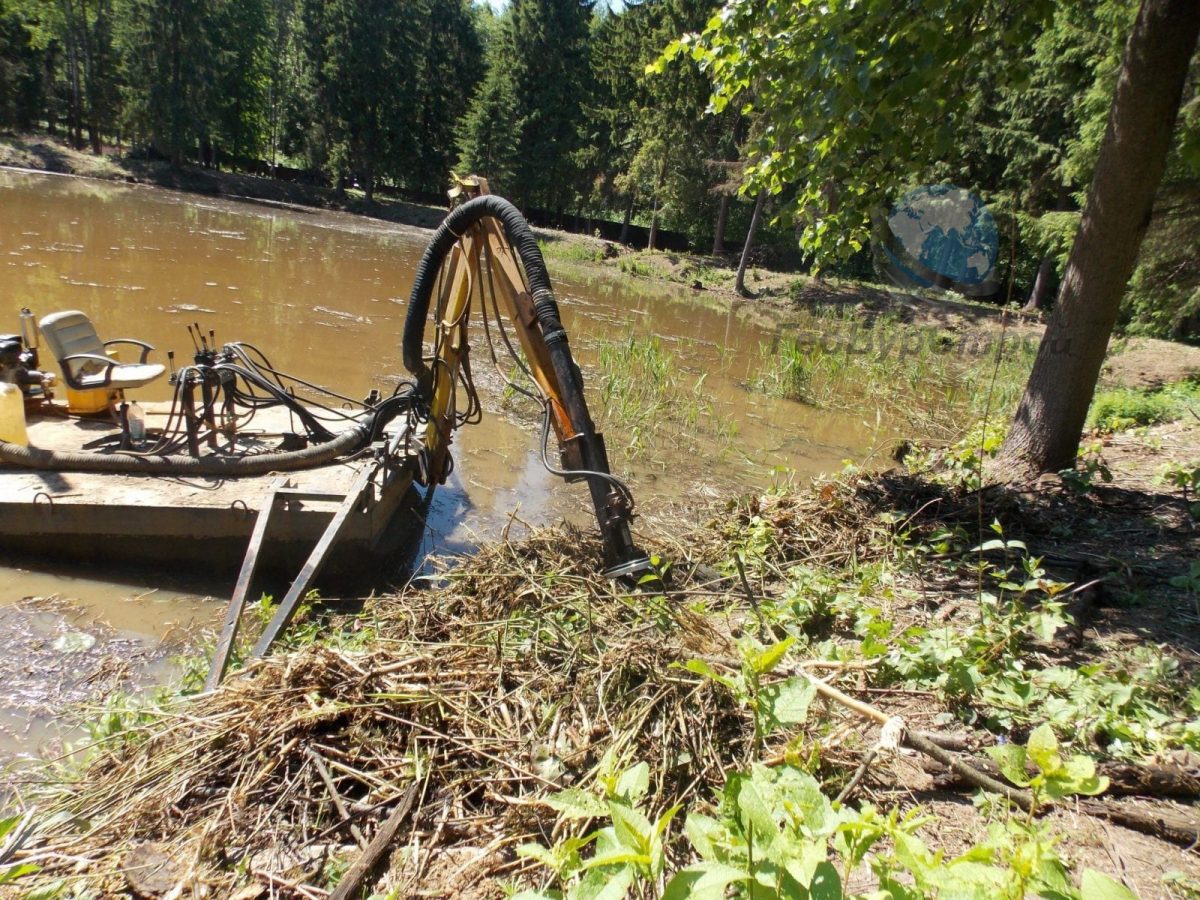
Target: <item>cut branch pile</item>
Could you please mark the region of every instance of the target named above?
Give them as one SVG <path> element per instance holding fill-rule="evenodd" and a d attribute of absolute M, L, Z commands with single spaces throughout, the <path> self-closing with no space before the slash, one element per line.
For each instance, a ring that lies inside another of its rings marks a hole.
<path fill-rule="evenodd" d="M 723 642 L 697 617 L 679 612 L 668 632 L 632 598 L 598 577 L 600 549 L 580 535 L 548 530 L 521 544 L 500 544 L 483 551 L 449 576 L 445 587 L 378 601 L 373 611 L 377 633 L 366 651 L 315 645 L 283 652 L 232 676 L 215 692 L 144 710 L 112 746 L 103 746 L 81 780 L 31 791 L 53 795 L 50 807 L 40 800 L 41 819 L 50 823 L 23 859 L 41 866 L 43 880 L 82 874 L 105 893 L 128 890 L 148 863 L 136 850 L 149 844 L 186 891 L 203 886 L 218 896 L 231 896 L 248 873 L 251 887 L 286 889 L 294 895 L 324 895 L 312 882 L 358 855 L 361 844 L 416 787 L 416 804 L 397 843 L 415 848 L 407 870 L 418 874 L 439 842 L 478 849 L 472 877 L 513 867 L 512 844 L 551 831 L 555 816 L 538 799 L 582 780 L 609 748 L 660 762 L 658 791 L 667 802 L 704 783 L 719 783 L 730 753 L 745 740 L 744 721 L 712 691 L 668 667 Z"/>

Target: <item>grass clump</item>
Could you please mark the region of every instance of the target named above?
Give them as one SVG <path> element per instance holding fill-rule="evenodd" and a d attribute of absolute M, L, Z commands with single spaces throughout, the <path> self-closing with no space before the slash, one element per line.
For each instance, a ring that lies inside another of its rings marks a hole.
<path fill-rule="evenodd" d="M 577 263 L 600 263 L 610 257 L 604 245 L 585 240 L 574 240 L 561 238 L 553 240 L 538 240 L 538 246 L 543 256 L 549 259 Z"/>
<path fill-rule="evenodd" d="M 1112 432 L 1175 421 L 1192 414 L 1200 402 L 1200 382 L 1189 380 L 1152 388 L 1120 388 L 1097 392 L 1089 410 L 1088 427 L 1101 432 Z"/>
<path fill-rule="evenodd" d="M 599 349 L 600 393 L 603 420 L 607 426 L 619 429 L 625 434 L 626 449 L 633 456 L 654 445 L 655 441 L 668 435 L 676 441 L 682 435 L 703 434 L 727 441 L 736 435 L 735 427 L 730 419 L 717 415 L 705 389 L 706 375 L 693 376 L 680 370 L 675 356 L 658 336 L 631 336 L 623 340 L 603 342 Z"/>

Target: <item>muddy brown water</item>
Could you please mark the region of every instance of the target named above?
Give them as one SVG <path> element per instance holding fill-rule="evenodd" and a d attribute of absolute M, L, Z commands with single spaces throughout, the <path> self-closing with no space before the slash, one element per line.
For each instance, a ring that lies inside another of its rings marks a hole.
<path fill-rule="evenodd" d="M 190 195 L 142 186 L 0 170 L 0 333 L 18 331 L 18 310 L 29 306 L 39 318 L 55 310 L 83 309 L 105 338 L 132 337 L 155 344 L 159 362 L 173 349 L 182 363 L 194 352 L 185 326 L 196 323 L 219 342 L 245 341 L 263 348 L 277 367 L 351 396 L 365 396 L 373 387 L 388 393 L 403 374 L 399 346 L 412 275 L 431 232 L 349 215 Z M 635 453 L 627 450 L 638 437 L 610 424 L 605 433 L 616 468 L 630 480 L 642 510 L 699 501 L 735 488 L 767 484 L 782 467 L 801 477 L 838 468 L 845 457 L 860 458 L 881 439 L 879 424 L 751 393 L 746 386 L 773 331 L 736 306 L 707 305 L 693 293 L 563 262 L 549 262 L 573 347 L 585 372 L 594 371 L 601 345 L 636 335 L 657 334 L 689 385 L 701 378 L 702 422 L 677 422 Z M 45 736 L 43 705 L 73 693 L 88 664 L 102 665 L 96 646 L 124 653 L 138 674 L 155 668 L 180 628 L 193 635 L 213 626 L 228 585 L 207 583 L 203 573 L 164 586 L 161 572 L 29 572 L 12 559 L 0 572 L 0 648 L 13 672 L 27 672 L 0 692 L 0 749 L 27 748 Z M 456 551 L 497 535 L 513 516 L 533 525 L 566 517 L 586 525 L 585 493 L 547 474 L 539 463 L 537 418 L 502 400 L 502 382 L 477 346 L 475 367 L 485 409 L 485 422 L 456 434 L 456 470 L 447 487 L 438 491 L 425 550 Z M 135 393 L 146 399 L 169 399 L 166 380 Z M 589 400 L 600 420 L 604 413 L 593 376 Z M 62 637 L 77 633 L 93 635 L 97 642 Z"/>

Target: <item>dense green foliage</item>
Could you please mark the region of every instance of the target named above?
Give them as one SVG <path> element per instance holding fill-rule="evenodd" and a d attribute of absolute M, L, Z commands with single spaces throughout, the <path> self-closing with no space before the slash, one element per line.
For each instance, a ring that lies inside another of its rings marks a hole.
<path fill-rule="evenodd" d="M 1012 292 L 1028 288 L 1044 256 L 1061 264 L 1069 250 L 1105 128 L 1123 48 L 1138 5 L 1130 0 L 1036 2 L 1016 5 L 988 0 L 962 0 L 924 7 L 913 5 L 901 14 L 891 2 L 809 4 L 730 1 L 704 28 L 669 45 L 657 66 L 686 56 L 696 60 L 714 80 L 714 107 L 738 106 L 761 118 L 759 137 L 748 145 L 748 192 L 763 190 L 780 198 L 781 215 L 801 228 L 801 243 L 821 264 L 836 265 L 862 252 L 880 215 L 892 199 L 921 183 L 951 181 L 981 194 L 1001 221 L 1000 273 Z M 1127 306 L 1136 331 L 1185 334 L 1195 310 L 1197 277 L 1191 252 L 1200 222 L 1191 212 L 1200 165 L 1197 66 L 1193 66 L 1171 166 Z"/>
<path fill-rule="evenodd" d="M 1061 273 L 1096 158 L 1136 0 L 1043 0 L 1018 5 L 994 0 L 959 0 L 898 10 L 891 2 L 807 4 L 789 0 L 630 0 L 615 10 L 599 0 L 512 0 L 499 14 L 469 0 L 329 0 L 0 0 L 0 127 L 61 131 L 80 148 L 118 142 L 180 162 L 264 168 L 276 164 L 315 171 L 339 188 L 358 184 L 370 198 L 377 184 L 427 193 L 440 192 L 451 169 L 487 174 L 495 189 L 561 220 L 572 214 L 683 232 L 697 249 L 708 249 L 727 207 L 730 250 L 746 233 L 752 197 L 768 192 L 768 243 L 845 274 L 868 274 L 873 221 L 903 192 L 921 183 L 952 182 L 982 195 L 999 221 L 1002 248 L 998 270 L 1004 298 L 1023 301 L 1043 259 Z M 1200 272 L 1191 248 L 1200 234 L 1200 94 L 1190 79 L 1169 172 L 1127 301 L 1124 325 L 1131 331 L 1164 336 L 1193 334 L 1200 312 Z"/>

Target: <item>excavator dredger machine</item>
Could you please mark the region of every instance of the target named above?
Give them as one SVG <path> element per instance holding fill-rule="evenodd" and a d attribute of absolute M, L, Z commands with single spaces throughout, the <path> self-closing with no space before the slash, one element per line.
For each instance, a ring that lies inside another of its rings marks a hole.
<path fill-rule="evenodd" d="M 586 481 L 605 548 L 605 575 L 634 581 L 653 570 L 648 558 L 634 543 L 630 529 L 635 503 L 627 485 L 611 473 L 602 434 L 596 431 L 585 400 L 582 375 L 573 357 L 543 258 L 532 229 L 513 203 L 489 193 L 485 179 L 465 179 L 453 193 L 458 201 L 431 240 L 418 267 L 403 331 L 403 363 L 416 380 L 416 403 L 423 408 L 424 442 L 410 442 L 417 459 L 415 480 L 430 487 L 444 482 L 451 470 L 450 447 L 453 429 L 479 419 L 479 403 L 472 383 L 468 331 L 473 313 L 482 321 L 491 362 L 510 387 L 543 405 L 541 457 L 546 469 L 570 482 Z M 514 381 L 500 365 L 500 355 L 506 353 L 526 378 L 525 386 Z M 556 467 L 547 456 L 550 430 L 558 440 L 561 461 Z M 426 328 L 432 312 L 432 355 L 424 355 Z M 517 338 L 514 345 L 506 318 Z"/>

